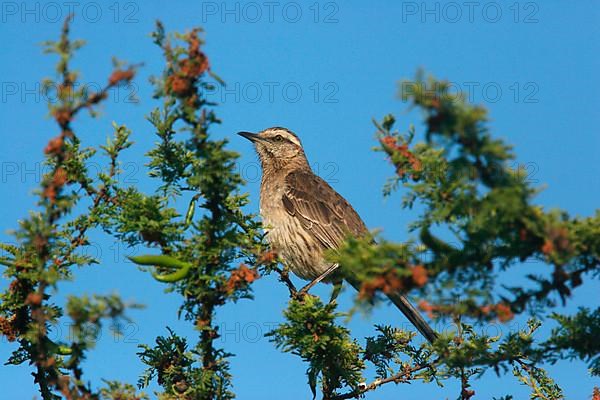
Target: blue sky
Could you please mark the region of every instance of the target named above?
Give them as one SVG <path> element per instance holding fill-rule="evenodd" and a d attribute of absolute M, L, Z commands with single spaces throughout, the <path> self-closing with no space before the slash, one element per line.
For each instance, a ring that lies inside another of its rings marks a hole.
<path fill-rule="evenodd" d="M 240 130 L 257 130 L 271 126 L 286 126 L 301 136 L 313 168 L 353 203 L 369 227 L 383 229 L 383 236 L 399 241 L 408 238 L 406 226 L 416 214 L 399 209 L 401 193 L 383 200 L 380 189 L 392 170 L 380 154 L 370 151 L 375 142 L 371 119 L 395 113 L 399 127 L 422 126 L 419 115 L 405 112 L 407 107 L 397 97 L 397 81 L 412 77 L 419 67 L 453 82 L 455 87 L 471 95 L 474 101 L 489 107 L 493 133 L 515 145 L 518 160 L 538 185 L 546 185 L 536 202 L 547 207 L 561 207 L 573 215 L 591 215 L 600 203 L 600 168 L 597 159 L 600 148 L 598 101 L 600 58 L 600 9 L 595 1 L 473 2 L 444 2 L 380 1 L 376 5 L 358 1 L 310 2 L 136 2 L 123 0 L 114 2 L 2 2 L 0 31 L 3 41 L 0 98 L 0 126 L 4 135 L 0 155 L 1 207 L 0 240 L 11 240 L 6 231 L 15 227 L 17 218 L 25 216 L 35 200 L 30 194 L 39 182 L 43 144 L 58 131 L 53 122 L 44 118 L 47 112 L 45 97 L 35 94 L 37 82 L 52 74 L 56 59 L 42 54 L 40 42 L 57 37 L 63 17 L 74 7 L 73 36 L 89 42 L 74 61 L 92 87 L 103 84 L 112 69 L 110 57 L 144 63 L 135 86 L 114 92 L 96 121 L 84 116 L 75 122 L 75 130 L 88 146 L 104 143 L 113 120 L 131 127 L 136 145 L 123 156 L 124 182 L 150 190 L 152 186 L 145 174 L 144 154 L 155 142 L 151 125 L 144 118 L 154 106 L 147 77 L 162 70 L 161 54 L 148 37 L 157 18 L 171 31 L 203 26 L 212 67 L 229 85 L 209 95 L 221 104 L 216 110 L 224 123 L 213 130 L 215 136 L 231 138 L 231 148 L 241 153 L 240 166 L 253 201 L 249 208 L 257 212 L 258 182 L 256 159 L 248 143 L 233 134 Z M 87 376 L 96 386 L 102 378 L 135 382 L 144 368 L 135 355 L 137 343 L 150 343 L 169 326 L 193 340 L 195 333 L 188 323 L 176 320 L 177 295 L 164 295 L 162 285 L 122 260 L 131 251 L 100 233 L 94 233 L 91 252 L 102 257 L 102 264 L 78 270 L 76 281 L 60 285 L 59 301 L 69 294 L 118 292 L 126 299 L 146 304 L 146 310 L 130 312 L 135 322 L 127 326 L 125 338 L 115 338 L 106 327 L 85 366 Z M 287 299 L 286 289 L 268 276 L 255 285 L 256 300 L 225 307 L 218 317 L 224 336 L 217 342 L 237 355 L 232 360 L 235 389 L 240 399 L 309 398 L 303 364 L 296 357 L 278 352 L 262 335 L 279 322 Z M 569 398 L 589 398 L 595 382 L 588 376 L 583 362 L 549 367 Z M 433 385 L 387 386 L 367 398 L 456 398 L 458 383 L 450 382 L 442 389 Z M 3 399 L 31 399 L 35 394 L 28 366 L 2 367 Z M 527 391 L 510 375 L 499 378 L 490 373 L 473 385 L 479 399 L 514 393 L 516 399 L 527 398 Z M 372 323 L 403 322 L 398 312 L 382 306 L 369 316 L 356 316 L 348 325 L 358 338 L 373 334 Z M 579 288 L 566 312 L 597 298 L 598 282 Z M 505 333 L 524 320 L 486 328 Z M 4 340 L 0 347 L 0 358 L 5 359 L 15 347 Z M 342 294 L 341 309 L 350 308 L 350 293 Z M 69 327 L 61 326 L 56 337 L 66 337 Z M 543 264 L 525 267 L 544 272 Z M 133 92 L 141 101 L 131 102 Z M 327 287 L 317 291 L 327 296 Z"/>

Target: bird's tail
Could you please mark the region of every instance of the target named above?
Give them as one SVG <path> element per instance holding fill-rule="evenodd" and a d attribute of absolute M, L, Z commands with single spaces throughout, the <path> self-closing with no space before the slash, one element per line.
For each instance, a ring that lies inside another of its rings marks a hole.
<path fill-rule="evenodd" d="M 407 318 L 428 341 L 432 343 L 437 339 L 438 335 L 425 320 L 420 313 L 410 302 L 405 296 L 397 292 L 386 295 L 390 300 Z M 356 281 L 350 281 L 350 283 L 356 290 L 360 291 L 360 284 Z"/>
<path fill-rule="evenodd" d="M 405 296 L 397 292 L 386 295 L 392 302 L 407 318 L 429 342 L 432 343 L 437 339 L 438 335 L 425 320 L 419 312 L 410 302 Z"/>

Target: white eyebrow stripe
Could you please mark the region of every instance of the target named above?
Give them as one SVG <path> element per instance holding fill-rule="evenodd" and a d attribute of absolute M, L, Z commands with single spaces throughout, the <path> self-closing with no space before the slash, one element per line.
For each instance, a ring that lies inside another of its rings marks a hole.
<path fill-rule="evenodd" d="M 301 146 L 301 144 L 299 140 L 293 135 L 290 134 L 286 132 L 286 135 L 283 136 L 285 137 L 289 140 L 295 144 L 299 146 Z"/>
<path fill-rule="evenodd" d="M 299 139 L 292 133 L 284 129 L 269 129 L 264 132 L 268 132 L 270 137 L 272 135 L 273 137 L 279 134 L 288 140 L 300 147 L 302 147 L 302 145 Z"/>

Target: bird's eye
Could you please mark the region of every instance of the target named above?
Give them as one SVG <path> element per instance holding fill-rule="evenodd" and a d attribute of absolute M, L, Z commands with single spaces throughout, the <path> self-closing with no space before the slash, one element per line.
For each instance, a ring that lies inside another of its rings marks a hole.
<path fill-rule="evenodd" d="M 276 135 L 274 139 L 274 140 L 278 142 L 282 142 L 284 140 L 282 136 L 280 135 Z"/>

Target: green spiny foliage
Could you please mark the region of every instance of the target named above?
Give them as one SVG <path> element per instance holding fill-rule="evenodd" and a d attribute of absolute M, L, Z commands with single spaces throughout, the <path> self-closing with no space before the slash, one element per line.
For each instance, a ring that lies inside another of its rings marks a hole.
<path fill-rule="evenodd" d="M 449 83 L 419 74 L 415 81 L 402 83 L 402 99 L 423 112 L 425 121 L 424 141 L 415 143 L 416 129 L 411 126 L 405 135 L 394 130 L 395 118 L 389 115 L 376 125 L 380 151 L 387 155 L 396 172 L 383 189 L 388 196 L 402 184 L 406 190 L 402 205 L 410 209 L 418 203 L 424 211 L 409 228 L 419 236 L 404 243 L 394 243 L 381 238 L 373 246 L 373 238 L 349 239 L 341 250 L 330 256 L 363 281 L 359 301 L 371 305 L 378 293 L 392 290 L 419 291 L 421 309 L 435 318 L 472 318 L 477 322 L 499 320 L 503 323 L 524 312 L 544 316 L 560 301 L 565 305 L 574 289 L 600 272 L 600 213 L 588 218 L 572 217 L 562 210 L 545 211 L 532 202 L 538 189 L 533 188 L 522 171 L 511 171 L 507 162 L 515 158 L 510 146 L 492 137 L 487 124 L 487 111 L 481 107 L 468 104 L 463 97 L 448 95 Z M 575 358 L 591 361 L 591 373 L 597 373 L 597 347 L 593 339 L 600 321 L 598 310 L 584 309 L 574 316 L 549 315 L 559 324 L 545 341 L 534 343 L 529 336 L 538 324 L 532 323 L 529 333 L 511 333 L 501 342 L 474 333 L 471 325 L 459 323 L 458 335 L 451 342 L 445 335 L 432 346 L 440 361 L 437 374 L 446 367 L 444 374 L 460 378 L 463 384 L 462 399 L 474 396 L 468 380 L 486 370 L 482 366 L 505 372 L 511 364 L 518 379 L 532 388 L 532 398 L 563 398 L 560 390 L 537 364 Z M 533 261 L 550 266 L 546 275 L 526 275 L 532 285 L 510 287 L 499 283 L 502 274 L 515 269 L 522 261 Z M 380 374 L 387 366 L 379 361 Z"/>
<path fill-rule="evenodd" d="M 114 381 L 105 381 L 106 387 L 101 389 L 100 392 L 101 399 L 106 400 L 149 400 L 149 397 L 144 393 L 137 393 L 134 386 Z"/>
<path fill-rule="evenodd" d="M 335 303 L 323 304 L 319 298 L 312 296 L 305 296 L 302 300 L 292 299 L 284 315 L 287 321 L 268 334 L 274 343 L 285 352 L 290 352 L 301 357 L 309 366 L 307 372 L 309 384 L 315 396 L 318 381 L 320 381 L 324 398 L 331 398 L 336 396 L 339 389 L 349 387 L 356 390 L 362 379 L 361 371 L 364 367 L 363 361 L 360 357 L 361 348 L 356 341 L 352 339 L 347 328 L 339 325 L 335 321 L 341 314 L 335 311 Z"/>
<path fill-rule="evenodd" d="M 138 354 L 143 362 L 149 366 L 138 382 L 138 386 L 143 387 L 147 386 L 152 379 L 157 378 L 158 383 L 166 389 L 164 396 L 175 396 L 180 394 L 188 396 L 194 396 L 196 388 L 200 387 L 201 381 L 189 381 L 190 375 L 200 379 L 200 375 L 194 373 L 193 365 L 194 363 L 194 354 L 188 351 L 188 346 L 186 340 L 176 335 L 172 330 L 168 328 L 170 335 L 166 338 L 161 336 L 157 337 L 155 349 L 145 345 L 140 346 L 142 350 Z"/>
<path fill-rule="evenodd" d="M 561 359 L 581 359 L 590 362 L 590 373 L 596 376 L 600 376 L 600 345 L 596 339 L 600 333 L 600 309 L 592 310 L 588 308 L 580 308 L 576 314 L 569 316 L 553 313 L 549 316 L 557 322 L 558 326 L 554 328 L 549 339 L 545 342 L 545 346 L 554 351 L 547 357 L 545 357 L 545 361 L 554 363 Z"/>
<path fill-rule="evenodd" d="M 387 378 L 395 373 L 394 365 L 401 365 L 402 361 L 399 355 L 410 352 L 417 353 L 414 347 L 409 349 L 410 343 L 414 335 L 394 327 L 376 325 L 375 327 L 379 334 L 375 337 L 367 337 L 364 352 L 364 359 L 374 364 L 378 378 L 384 379 Z"/>
<path fill-rule="evenodd" d="M 138 264 L 152 266 L 154 278 L 167 284 L 167 290 L 180 293 L 183 301 L 180 310 L 186 320 L 192 321 L 199 332 L 199 342 L 183 355 L 188 343 L 173 333 L 167 338 L 158 338 L 154 348 L 144 347 L 141 358 L 150 368 L 141 383 L 144 387 L 155 374 L 165 390 L 160 397 L 181 396 L 187 399 L 233 399 L 227 352 L 213 345 L 219 334 L 214 318 L 217 308 L 227 302 L 252 297 L 250 285 L 258 276 L 258 272 L 244 264 L 244 260 L 254 263 L 255 257 L 265 251 L 259 226 L 252 215 L 245 215 L 240 209 L 248 202 L 247 197 L 238 190 L 243 181 L 234 168 L 238 155 L 226 149 L 227 141 L 211 139 L 209 128 L 219 122 L 204 93 L 220 80 L 209 70 L 208 59 L 201 49 L 200 31 L 196 29 L 186 34 L 167 35 L 159 22 L 152 37 L 163 53 L 166 65 L 161 76 L 153 78 L 156 98 L 162 100 L 162 105 L 151 112 L 148 119 L 155 129 L 159 142 L 149 153 L 150 176 L 161 181 L 155 193 L 148 196 L 134 188 L 123 188 L 118 191 L 119 208 L 113 222 L 117 236 L 131 245 L 142 244 L 160 249 L 162 256 L 145 256 L 131 258 Z M 175 208 L 176 202 L 189 204 L 184 216 Z"/>
<path fill-rule="evenodd" d="M 110 89 L 130 81 L 135 75 L 134 68 L 121 69 L 116 67 L 104 88 L 97 92 L 81 89 L 87 85 L 76 86 L 80 75 L 70 67 L 73 54 L 83 43 L 69 40 L 69 20 L 66 20 L 59 41 L 45 43 L 46 52 L 59 56 L 57 70 L 58 80 L 45 80 L 46 85 L 56 88 L 58 101 L 49 103 L 50 113 L 58 125 L 59 134 L 49 141 L 44 150 L 47 169 L 37 193 L 39 197 L 36 211 L 32 211 L 15 232 L 15 245 L 3 244 L 1 248 L 9 254 L 0 260 L 5 267 L 4 276 L 11 280 L 9 287 L 1 294 L 0 313 L 0 331 L 12 342 L 18 342 L 19 347 L 8 360 L 9 364 L 31 363 L 35 369 L 34 376 L 43 400 L 57 399 L 63 396 L 71 399 L 94 398 L 98 396 L 83 379 L 81 365 L 86 353 L 95 344 L 83 333 L 91 328 L 99 329 L 103 319 L 119 320 L 124 317 L 126 307 L 117 296 L 97 296 L 93 299 L 70 297 L 66 307 L 75 334 L 71 342 L 55 342 L 49 339 L 49 335 L 64 313 L 64 308 L 53 302 L 51 290 L 56 288 L 58 281 L 72 279 L 72 267 L 100 262 L 90 257 L 78 255 L 76 251 L 88 244 L 87 232 L 107 222 L 106 212 L 114 208 L 115 183 L 120 172 L 118 158 L 120 152 L 130 146 L 129 132 L 125 127 L 114 125 L 114 138 L 101 148 L 108 160 L 106 169 L 93 177 L 86 167 L 86 162 L 96 153 L 96 149 L 82 148 L 81 141 L 72 128 L 72 120 L 87 108 L 95 116 L 95 109 L 106 97 Z"/>

